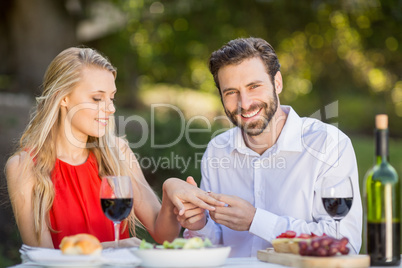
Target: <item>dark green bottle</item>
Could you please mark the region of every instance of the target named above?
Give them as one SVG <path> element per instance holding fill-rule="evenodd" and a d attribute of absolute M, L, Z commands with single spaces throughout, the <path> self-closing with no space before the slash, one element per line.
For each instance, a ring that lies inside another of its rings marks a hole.
<path fill-rule="evenodd" d="M 400 263 L 400 242 L 401 236 L 400 232 L 401 224 L 401 209 L 400 184 L 397 173 L 388 161 L 388 119 L 387 115 L 376 115 L 376 128 L 375 132 L 376 142 L 376 154 L 375 165 L 368 171 L 366 175 L 364 188 L 365 192 L 365 215 L 367 252 L 370 256 L 372 266 L 398 266 Z"/>

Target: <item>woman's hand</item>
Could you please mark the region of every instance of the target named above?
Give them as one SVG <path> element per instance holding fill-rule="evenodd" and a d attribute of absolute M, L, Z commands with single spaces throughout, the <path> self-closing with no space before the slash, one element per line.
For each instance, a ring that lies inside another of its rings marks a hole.
<path fill-rule="evenodd" d="M 191 176 L 187 178 L 188 183 L 180 179 L 176 178 L 170 178 L 164 182 L 163 187 L 163 194 L 167 196 L 171 202 L 176 208 L 180 217 L 185 213 L 186 209 L 183 203 L 187 202 L 192 204 L 196 207 L 210 211 L 214 211 L 216 206 L 223 207 L 225 204 L 219 201 L 212 197 L 206 192 L 198 188 L 195 182 Z"/>
<path fill-rule="evenodd" d="M 203 228 L 206 224 L 206 218 L 205 209 L 199 208 L 201 207 L 196 206 L 191 203 L 187 202 L 183 203 L 185 211 L 183 215 L 179 215 L 179 210 L 175 207 L 173 212 L 177 215 L 177 219 L 182 227 L 191 230 L 199 230 Z"/>

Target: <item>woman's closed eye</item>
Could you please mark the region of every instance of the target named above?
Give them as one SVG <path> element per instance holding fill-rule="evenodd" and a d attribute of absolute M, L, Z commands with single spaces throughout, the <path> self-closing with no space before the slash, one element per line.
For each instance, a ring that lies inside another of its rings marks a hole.
<path fill-rule="evenodd" d="M 97 102 L 103 101 L 102 100 L 102 98 L 99 98 L 93 97 L 93 100 Z M 112 102 L 115 102 L 115 98 L 110 98 L 111 103 Z"/>

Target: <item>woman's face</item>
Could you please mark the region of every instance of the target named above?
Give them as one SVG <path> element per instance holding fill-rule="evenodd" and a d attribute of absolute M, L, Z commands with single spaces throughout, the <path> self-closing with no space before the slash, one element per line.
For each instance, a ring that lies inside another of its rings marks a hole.
<path fill-rule="evenodd" d="M 113 102 L 116 91 L 115 80 L 113 75 L 110 71 L 96 67 L 84 67 L 81 73 L 81 78 L 71 93 L 61 101 L 61 106 L 65 108 L 67 112 L 64 121 L 64 129 L 67 138 L 71 139 L 72 144 L 76 144 L 76 141 L 83 142 L 87 142 L 88 136 L 99 137 L 105 135 L 110 116 L 116 111 Z"/>

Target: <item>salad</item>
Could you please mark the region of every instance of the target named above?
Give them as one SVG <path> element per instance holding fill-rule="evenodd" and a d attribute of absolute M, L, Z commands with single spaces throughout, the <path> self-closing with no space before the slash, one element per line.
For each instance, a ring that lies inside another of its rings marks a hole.
<path fill-rule="evenodd" d="M 147 243 L 145 239 L 142 240 L 140 244 L 139 249 L 196 249 L 212 247 L 213 245 L 209 239 L 207 238 L 203 239 L 199 237 L 194 237 L 189 239 L 181 238 L 177 238 L 171 242 L 166 241 L 161 245 L 156 245 L 148 242 Z"/>

